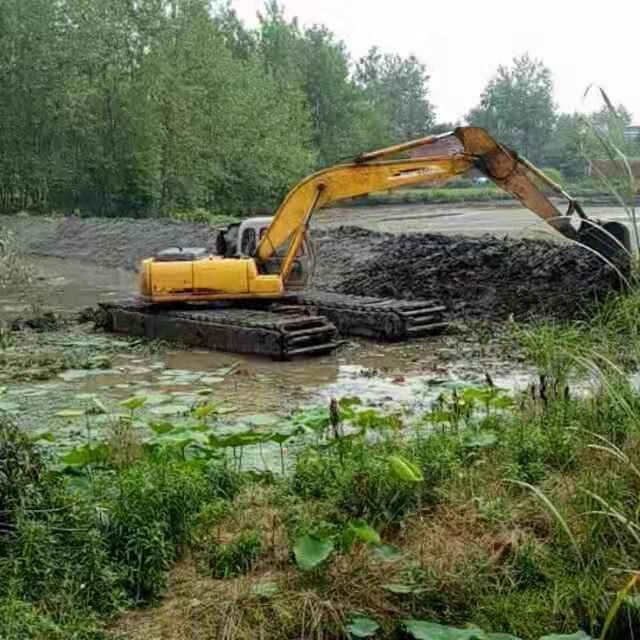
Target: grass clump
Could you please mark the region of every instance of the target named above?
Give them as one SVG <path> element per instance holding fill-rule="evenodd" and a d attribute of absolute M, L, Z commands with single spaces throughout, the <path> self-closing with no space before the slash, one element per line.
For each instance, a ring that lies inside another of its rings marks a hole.
<path fill-rule="evenodd" d="M 255 564 L 261 549 L 262 545 L 259 533 L 255 531 L 241 533 L 235 540 L 224 543 L 211 543 L 208 548 L 206 562 L 212 577 L 220 579 L 234 577 L 248 573 Z"/>
<path fill-rule="evenodd" d="M 103 467 L 79 476 L 62 474 L 50 466 L 27 436 L 9 422 L 0 424 L 0 493 L 2 507 L 0 526 L 0 607 L 7 615 L 0 623 L 0 638 L 93 638 L 101 635 L 99 621 L 107 619 L 126 606 L 146 603 L 158 598 L 165 588 L 169 568 L 190 547 L 192 530 L 202 511 L 222 496 L 231 496 L 239 482 L 214 462 L 176 462 L 160 456 L 148 456 L 125 467 Z"/>
<path fill-rule="evenodd" d="M 25 257 L 13 232 L 5 227 L 0 227 L 0 288 L 14 288 L 30 286 L 32 279 L 32 271 Z"/>

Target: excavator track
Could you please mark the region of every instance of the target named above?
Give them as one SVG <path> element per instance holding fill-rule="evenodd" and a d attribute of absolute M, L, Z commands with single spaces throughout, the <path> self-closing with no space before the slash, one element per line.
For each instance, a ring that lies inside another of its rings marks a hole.
<path fill-rule="evenodd" d="M 307 291 L 299 293 L 289 293 L 282 302 L 272 306 L 273 310 L 283 306 L 293 311 L 301 307 L 327 317 L 337 328 L 341 335 L 366 337 L 384 341 L 402 341 L 442 332 L 449 325 L 444 319 L 445 307 L 434 301 L 408 301 L 395 299 L 355 296 L 319 291 Z"/>
<path fill-rule="evenodd" d="M 336 349 L 340 344 L 336 327 L 325 317 L 302 308 L 296 314 L 243 307 L 223 307 L 211 305 L 196 305 L 168 308 L 164 306 L 152 305 L 137 299 L 101 303 L 104 328 L 110 331 L 154 339 L 177 341 L 190 345 L 231 352 L 264 355 L 283 361 L 298 356 L 321 355 L 329 353 Z"/>

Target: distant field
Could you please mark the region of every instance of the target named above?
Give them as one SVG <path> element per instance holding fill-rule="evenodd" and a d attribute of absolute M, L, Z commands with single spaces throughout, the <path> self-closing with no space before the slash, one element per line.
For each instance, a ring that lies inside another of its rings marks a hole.
<path fill-rule="evenodd" d="M 416 188 L 406 189 L 390 192 L 381 192 L 351 200 L 349 204 L 355 206 L 390 205 L 395 204 L 455 204 L 467 202 L 485 202 L 509 200 L 513 197 L 496 186 L 490 186 L 453 187 L 439 188 Z M 567 191 L 573 196 L 587 201 L 595 199 L 599 201 L 603 199 L 612 200 L 611 195 L 604 193 L 602 189 L 589 185 L 576 184 L 567 186 Z"/>

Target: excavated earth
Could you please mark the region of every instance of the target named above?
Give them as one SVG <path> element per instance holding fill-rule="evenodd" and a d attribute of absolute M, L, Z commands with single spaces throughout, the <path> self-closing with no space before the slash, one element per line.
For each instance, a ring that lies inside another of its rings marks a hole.
<path fill-rule="evenodd" d="M 620 274 L 591 252 L 578 246 L 531 239 L 498 239 L 488 235 L 480 237 L 450 236 L 435 234 L 380 234 L 353 227 L 342 227 L 318 238 L 318 254 L 331 255 L 332 244 L 345 258 L 341 270 L 336 272 L 336 263 L 329 262 L 319 279 L 342 293 L 409 299 L 438 299 L 447 307 L 451 317 L 490 320 L 572 319 L 587 317 L 591 306 L 621 286 Z M 354 247 L 362 246 L 362 252 L 347 250 L 352 243 Z"/>
<path fill-rule="evenodd" d="M 418 233 L 400 234 L 380 233 L 353 226 L 332 228 L 316 227 L 312 232 L 319 260 L 312 287 L 357 295 L 420 299 L 437 299 L 446 305 L 451 318 L 489 320 L 520 319 L 569 319 L 585 317 L 594 303 L 619 287 L 620 281 L 616 272 L 587 250 L 575 246 L 531 239 L 500 239 L 491 236 L 473 237 Z M 161 220 L 99 219 L 13 217 L 0 219 L 0 223 L 12 229 L 27 252 L 37 255 L 79 259 L 98 265 L 134 269 L 141 259 L 169 246 L 215 246 L 215 230 L 205 224 L 172 223 Z"/>

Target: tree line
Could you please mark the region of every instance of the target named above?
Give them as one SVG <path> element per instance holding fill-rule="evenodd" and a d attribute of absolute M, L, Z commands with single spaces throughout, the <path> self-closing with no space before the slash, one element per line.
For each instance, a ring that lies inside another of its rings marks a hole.
<path fill-rule="evenodd" d="M 144 215 L 201 209 L 211 212 L 248 213 L 270 210 L 295 181 L 317 168 L 353 156 L 363 150 L 443 130 L 453 124 L 436 122 L 426 66 L 413 56 L 404 57 L 373 48 L 364 58 L 353 61 L 345 44 L 323 25 L 303 27 L 294 19 L 289 21 L 277 0 L 267 1 L 255 28 L 249 29 L 238 17 L 231 3 L 193 0 L 0 0 L 0 212 L 30 211 L 79 211 L 99 215 Z M 575 162 L 572 145 L 581 144 L 578 116 L 556 113 L 550 70 L 526 55 L 500 69 L 467 119 L 488 128 L 536 161 L 548 160 L 569 174 L 582 170 Z"/>

